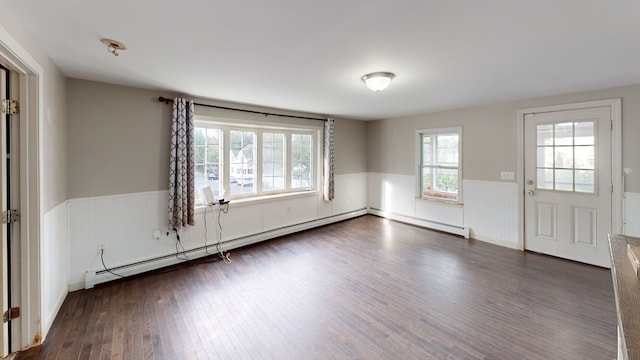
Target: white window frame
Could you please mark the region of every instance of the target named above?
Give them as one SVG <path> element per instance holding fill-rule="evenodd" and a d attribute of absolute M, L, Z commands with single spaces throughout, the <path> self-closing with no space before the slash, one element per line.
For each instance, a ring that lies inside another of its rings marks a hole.
<path fill-rule="evenodd" d="M 463 201 L 463 190 L 462 181 L 463 177 L 462 173 L 463 165 L 462 147 L 463 137 L 462 127 L 457 127 L 438 128 L 428 129 L 424 129 L 416 130 L 416 134 L 415 138 L 416 144 L 415 152 L 416 166 L 416 198 L 427 200 L 433 200 L 461 204 Z M 422 179 L 423 153 L 422 149 L 423 135 L 432 135 L 450 134 L 453 133 L 458 133 L 458 164 L 457 168 L 458 172 L 458 187 L 457 196 L 455 199 L 451 199 L 443 197 L 424 195 L 422 187 Z"/>
<path fill-rule="evenodd" d="M 256 122 L 240 119 L 225 118 L 200 115 L 195 115 L 195 128 L 211 128 L 220 129 L 222 133 L 221 159 L 220 168 L 223 193 L 225 199 L 246 201 L 267 199 L 271 197 L 279 198 L 307 193 L 316 193 L 320 191 L 322 171 L 321 153 L 322 149 L 321 139 L 322 125 L 306 125 L 270 122 Z M 255 158 L 254 180 L 255 192 L 248 194 L 237 194 L 231 195 L 231 189 L 230 174 L 230 130 L 251 131 L 256 132 L 255 147 L 256 151 Z M 281 189 L 265 191 L 262 188 L 262 154 L 263 132 L 285 133 L 285 188 Z M 312 138 L 312 165 L 313 172 L 311 180 L 313 184 L 307 188 L 291 188 L 291 134 L 309 134 Z M 201 207 L 205 205 L 201 200 L 200 189 L 196 188 L 196 207 Z"/>

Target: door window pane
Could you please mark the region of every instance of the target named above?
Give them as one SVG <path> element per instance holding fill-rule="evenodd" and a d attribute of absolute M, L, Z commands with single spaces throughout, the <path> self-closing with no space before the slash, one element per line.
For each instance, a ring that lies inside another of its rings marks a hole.
<path fill-rule="evenodd" d="M 537 145 L 540 146 L 552 146 L 553 144 L 554 133 L 553 130 L 553 125 L 549 124 L 547 125 L 538 125 L 537 128 Z"/>
<path fill-rule="evenodd" d="M 586 193 L 594 193 L 596 176 L 595 169 L 595 121 L 582 121 L 578 122 L 566 122 L 554 124 L 537 125 L 536 175 L 537 179 L 536 188 L 546 190 L 571 191 Z"/>
<path fill-rule="evenodd" d="M 573 168 L 573 147 L 569 146 L 560 146 L 555 148 L 555 168 L 561 168 L 568 169 Z"/>
<path fill-rule="evenodd" d="M 555 134 L 554 139 L 554 145 L 558 146 L 561 145 L 573 145 L 573 123 L 560 123 L 554 125 L 554 130 Z"/>
<path fill-rule="evenodd" d="M 591 121 L 587 122 L 575 122 L 575 139 L 574 141 L 575 145 L 595 145 L 595 121 Z"/>
<path fill-rule="evenodd" d="M 540 189 L 554 190 L 553 170 L 551 169 L 538 169 L 537 172 L 537 187 Z"/>
<path fill-rule="evenodd" d="M 595 169 L 595 160 L 594 156 L 595 146 L 576 146 L 575 149 L 575 168 L 580 169 Z"/>
<path fill-rule="evenodd" d="M 558 190 L 569 191 L 573 191 L 573 170 L 566 170 L 556 169 L 555 172 L 555 189 Z"/>
<path fill-rule="evenodd" d="M 554 162 L 554 148 L 547 146 L 542 146 L 537 149 L 538 152 L 537 156 L 538 168 L 553 168 Z"/>
<path fill-rule="evenodd" d="M 595 193 L 595 171 L 591 170 L 575 170 L 575 192 Z"/>

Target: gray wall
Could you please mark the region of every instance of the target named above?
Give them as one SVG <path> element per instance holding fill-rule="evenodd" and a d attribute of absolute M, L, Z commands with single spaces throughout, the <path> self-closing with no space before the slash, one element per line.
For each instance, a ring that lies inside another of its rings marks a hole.
<path fill-rule="evenodd" d="M 173 96 L 173 94 L 75 79 L 67 79 L 68 103 L 68 120 L 69 198 L 76 198 L 164 190 L 168 190 L 168 161 L 171 107 L 157 101 L 158 96 Z M 336 119 L 336 175 L 366 171 L 366 122 L 347 119 Z M 263 115 L 254 115 L 200 107 L 195 107 L 198 114 L 228 117 L 241 116 L 248 119 L 265 119 Z M 279 110 L 195 99 L 199 102 L 271 112 L 288 113 Z M 289 120 L 277 117 L 278 122 L 298 123 L 305 120 Z M 291 114 L 318 117 L 322 116 L 311 114 L 289 113 Z"/>
<path fill-rule="evenodd" d="M 68 161 L 67 146 L 67 118 L 66 79 L 56 67 L 52 67 L 45 73 L 44 88 L 45 98 L 43 112 L 44 116 L 41 128 L 41 134 L 43 150 L 42 168 L 43 172 L 43 200 L 45 213 L 68 199 L 67 184 Z"/>
<path fill-rule="evenodd" d="M 640 192 L 640 142 L 635 138 L 640 132 L 640 85 L 587 92 L 493 105 L 453 110 L 407 117 L 368 122 L 368 147 L 367 169 L 371 172 L 414 175 L 415 131 L 419 129 L 458 126 L 463 126 L 463 178 L 477 180 L 500 181 L 500 171 L 516 171 L 517 157 L 517 111 L 523 108 L 616 98 L 622 98 L 623 166 L 631 168 L 634 172 L 626 178 L 626 191 Z"/>
<path fill-rule="evenodd" d="M 338 175 L 356 173 L 367 172 L 367 122 L 357 120 L 353 120 L 341 118 L 335 118 L 335 131 L 334 135 L 335 147 L 335 173 Z"/>
<path fill-rule="evenodd" d="M 157 101 L 158 93 L 153 91 L 73 79 L 67 80 L 68 101 L 68 123 L 69 179 L 68 184 L 69 198 L 88 197 L 160 190 L 168 188 L 168 162 L 171 108 Z"/>

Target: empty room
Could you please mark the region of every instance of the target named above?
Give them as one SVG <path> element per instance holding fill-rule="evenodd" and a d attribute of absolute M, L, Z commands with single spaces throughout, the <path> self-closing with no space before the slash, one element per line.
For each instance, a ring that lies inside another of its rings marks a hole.
<path fill-rule="evenodd" d="M 507 1 L 276 0 L 272 1 L 129 1 L 0 1 L 0 68 L 2 187 L 2 314 L 0 358 L 38 359 L 640 359 L 640 281 L 637 277 L 640 251 L 640 127 L 640 2 L 627 0 Z"/>

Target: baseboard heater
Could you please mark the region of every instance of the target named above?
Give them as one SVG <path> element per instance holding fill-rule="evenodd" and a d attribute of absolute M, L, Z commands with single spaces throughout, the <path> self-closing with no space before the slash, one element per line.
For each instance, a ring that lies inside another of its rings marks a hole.
<path fill-rule="evenodd" d="M 374 215 L 414 225 L 433 229 L 450 233 L 457 235 L 462 236 L 466 239 L 470 239 L 470 232 L 468 227 L 461 226 L 442 223 L 414 217 L 384 211 L 379 209 L 369 208 L 367 213 Z"/>
<path fill-rule="evenodd" d="M 221 243 L 220 247 L 222 251 L 227 251 L 244 246 L 305 230 L 365 215 L 368 213 L 367 208 L 358 210 L 284 227 L 271 230 L 256 234 L 225 241 Z M 177 259 L 174 253 L 169 254 L 112 267 L 108 268 L 113 272 L 126 277 L 139 274 L 184 262 L 185 260 Z M 96 269 L 85 272 L 85 289 L 89 289 L 98 284 L 118 279 L 119 277 L 110 273 L 104 269 Z M 215 245 L 209 245 L 208 247 L 202 246 L 195 248 L 189 249 L 184 252 L 191 260 L 215 254 Z"/>

